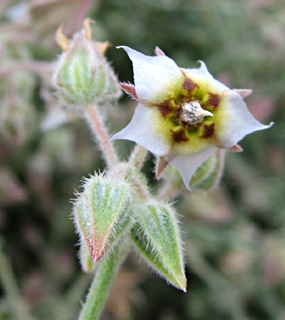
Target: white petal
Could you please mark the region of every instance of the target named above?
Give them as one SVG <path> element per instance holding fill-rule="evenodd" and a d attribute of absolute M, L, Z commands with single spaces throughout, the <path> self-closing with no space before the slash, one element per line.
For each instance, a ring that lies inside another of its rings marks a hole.
<path fill-rule="evenodd" d="M 225 90 L 230 89 L 222 83 L 215 79 L 214 78 L 209 72 L 207 68 L 205 63 L 203 61 L 199 60 L 200 66 L 201 64 L 200 68 L 187 69 L 183 69 L 183 70 L 193 81 L 198 83 L 198 86 L 201 81 L 203 82 L 206 81 L 210 83 L 210 86 L 216 88 L 216 90 L 224 91 Z"/>
<path fill-rule="evenodd" d="M 186 73 L 187 74 L 197 74 L 205 77 L 209 77 L 213 79 L 213 77 L 209 72 L 206 65 L 203 61 L 199 60 L 198 61 L 200 64 L 200 68 L 184 69 L 183 69 Z"/>
<path fill-rule="evenodd" d="M 131 121 L 124 129 L 114 135 L 110 140 L 115 140 L 120 139 L 133 141 L 149 150 L 151 152 L 159 156 L 162 156 L 168 154 L 170 149 L 170 145 L 160 139 L 153 129 L 152 125 L 153 121 L 151 117 L 152 115 L 149 109 L 151 107 L 147 107 L 139 103 L 136 108 L 135 112 Z"/>
<path fill-rule="evenodd" d="M 218 150 L 219 149 L 215 146 L 213 145 L 208 147 L 200 152 L 195 154 L 189 155 L 182 154 L 182 155 L 172 155 L 164 157 L 167 162 L 168 162 L 176 168 L 180 173 L 184 183 L 187 189 L 191 191 L 189 184 L 192 177 L 196 171 L 208 158 L 214 154 L 214 152 Z"/>
<path fill-rule="evenodd" d="M 216 114 L 216 118 L 215 122 L 216 126 L 216 136 L 218 140 L 220 140 L 225 148 L 230 148 L 238 143 L 242 139 L 247 135 L 253 132 L 266 129 L 273 125 L 273 122 L 269 125 L 264 125 L 255 119 L 249 111 L 245 103 L 240 95 L 232 90 L 226 90 L 223 94 L 221 102 Z"/>
<path fill-rule="evenodd" d="M 170 97 L 172 92 L 182 87 L 184 77 L 180 69 L 173 60 L 166 56 L 148 56 L 122 45 L 122 47 L 128 54 L 133 64 L 135 88 L 139 100 L 154 103 L 154 104 L 162 102 Z"/>

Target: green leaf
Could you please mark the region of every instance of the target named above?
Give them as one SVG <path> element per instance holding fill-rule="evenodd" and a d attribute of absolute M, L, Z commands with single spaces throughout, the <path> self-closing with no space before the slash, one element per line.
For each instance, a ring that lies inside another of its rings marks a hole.
<path fill-rule="evenodd" d="M 150 265 L 163 277 L 174 286 L 186 292 L 186 280 L 184 270 L 182 247 L 178 225 L 174 209 L 169 205 L 153 201 L 153 202 L 142 205 L 138 207 L 138 214 L 137 221 L 132 228 L 131 233 L 133 241 L 141 254 Z"/>
<path fill-rule="evenodd" d="M 79 195 L 74 207 L 74 220 L 78 231 L 81 237 L 81 242 L 84 242 L 89 250 L 92 260 L 97 261 L 114 246 L 119 239 L 128 228 L 131 223 L 129 202 L 130 198 L 129 186 L 124 180 L 118 181 L 109 179 L 106 175 L 96 175 L 87 180 L 84 186 L 84 192 Z M 86 261 L 81 261 L 83 267 Z"/>

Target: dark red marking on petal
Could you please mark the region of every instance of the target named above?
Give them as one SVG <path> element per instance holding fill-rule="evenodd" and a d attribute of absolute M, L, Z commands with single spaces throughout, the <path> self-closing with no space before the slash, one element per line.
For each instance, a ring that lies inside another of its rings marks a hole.
<path fill-rule="evenodd" d="M 171 130 L 171 131 L 173 138 L 174 142 L 178 143 L 183 142 L 185 142 L 189 140 L 189 139 L 186 135 L 186 130 L 183 128 L 182 127 L 179 131 L 175 131 Z"/>
<path fill-rule="evenodd" d="M 207 125 L 203 124 L 202 126 L 204 131 L 203 136 L 202 134 L 201 138 L 209 138 L 213 136 L 215 131 L 215 123 L 211 123 L 213 124 Z"/>
<path fill-rule="evenodd" d="M 158 108 L 161 113 L 163 117 L 165 117 L 169 114 L 174 111 L 175 108 L 174 107 L 172 103 L 172 99 L 167 99 L 169 100 L 166 100 L 161 104 L 158 106 Z"/>
<path fill-rule="evenodd" d="M 135 98 L 136 99 L 138 99 L 136 92 L 135 86 L 132 84 L 124 83 L 120 83 L 121 88 L 128 94 Z"/>
<path fill-rule="evenodd" d="M 180 117 L 182 112 L 182 108 L 180 105 L 179 107 L 175 112 L 175 116 L 178 120 Z"/>
<path fill-rule="evenodd" d="M 207 104 L 214 107 L 215 108 L 217 108 L 219 104 L 221 99 L 220 100 L 220 96 L 216 94 L 210 93 L 210 97 L 208 101 L 207 100 Z"/>
<path fill-rule="evenodd" d="M 183 89 L 185 89 L 190 95 L 194 89 L 198 87 L 198 85 L 190 79 L 191 78 L 186 77 L 183 84 Z"/>

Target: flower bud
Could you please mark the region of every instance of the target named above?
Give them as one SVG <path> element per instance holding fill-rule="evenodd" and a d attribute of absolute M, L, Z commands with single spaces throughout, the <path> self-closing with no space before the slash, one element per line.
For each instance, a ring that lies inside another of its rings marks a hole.
<path fill-rule="evenodd" d="M 142 203 L 138 203 L 136 208 L 137 216 L 137 221 L 133 226 L 131 232 L 131 236 L 136 247 L 141 255 L 151 267 L 170 283 L 181 290 L 186 291 L 186 279 L 184 269 L 183 252 L 178 221 L 177 220 L 175 209 L 170 204 L 164 203 L 154 200 L 149 200 Z"/>
<path fill-rule="evenodd" d="M 96 103 L 101 103 L 111 99 L 115 99 L 119 97 L 121 92 L 119 84 L 111 68 L 103 55 L 108 46 L 108 43 L 91 42 L 91 38 L 90 19 L 84 21 L 84 28 L 73 36 L 71 42 L 63 35 L 61 27 L 56 34 L 56 40 L 63 50 L 63 52 L 59 59 L 56 69 L 53 76 L 53 84 L 57 91 L 58 95 L 65 105 L 81 107 L 86 107 Z"/>
<path fill-rule="evenodd" d="M 74 216 L 74 220 L 77 230 L 80 235 L 82 245 L 87 247 L 94 262 L 100 259 L 114 246 L 131 224 L 130 211 L 130 190 L 129 186 L 125 181 L 109 178 L 105 175 L 95 175 L 88 179 L 84 185 L 84 191 L 79 195 L 75 203 L 73 212 Z M 81 253 L 83 269 L 90 270 L 90 261 L 86 258 L 86 254 L 83 247 Z"/>

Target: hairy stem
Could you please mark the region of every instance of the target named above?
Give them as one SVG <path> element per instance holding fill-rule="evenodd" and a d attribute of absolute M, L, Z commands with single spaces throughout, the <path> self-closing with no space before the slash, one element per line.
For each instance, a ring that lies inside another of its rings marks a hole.
<path fill-rule="evenodd" d="M 108 168 L 110 168 L 114 166 L 118 161 L 117 156 L 112 144 L 109 142 L 110 138 L 104 125 L 103 121 L 100 116 L 95 106 L 87 108 L 86 109 L 86 114 L 92 130 L 95 134 L 99 142 L 100 147 L 104 158 L 107 164 Z"/>
<path fill-rule="evenodd" d="M 0 278 L 3 287 L 5 291 L 8 303 L 10 307 L 11 314 L 13 314 L 13 319 L 18 320 L 32 320 L 33 318 L 29 314 L 28 309 L 21 297 L 17 284 L 16 280 L 13 275 L 11 267 L 7 257 L 3 252 L 1 240 L 0 241 Z"/>
<path fill-rule="evenodd" d="M 105 258 L 103 260 L 98 268 L 94 279 L 92 283 L 84 305 L 79 317 L 79 320 L 98 320 L 102 311 L 109 294 L 113 281 L 118 271 L 121 264 L 124 260 L 126 256 L 129 251 L 126 247 L 126 243 L 122 242 L 115 247 L 112 252 Z M 129 248 L 128 244 L 127 248 Z"/>
<path fill-rule="evenodd" d="M 134 166 L 137 170 L 141 170 L 142 167 L 146 159 L 146 158 L 148 151 L 143 147 L 139 145 L 136 145 L 131 154 L 129 159 L 129 163 Z"/>
<path fill-rule="evenodd" d="M 173 183 L 167 182 L 163 184 L 159 190 L 157 195 L 158 199 L 162 200 L 169 201 L 175 198 L 179 192 L 179 189 L 172 184 Z"/>

